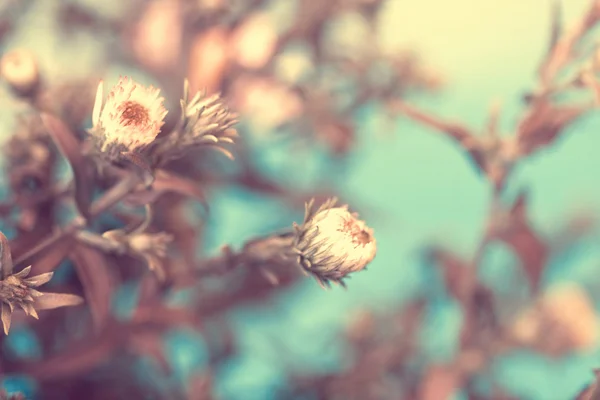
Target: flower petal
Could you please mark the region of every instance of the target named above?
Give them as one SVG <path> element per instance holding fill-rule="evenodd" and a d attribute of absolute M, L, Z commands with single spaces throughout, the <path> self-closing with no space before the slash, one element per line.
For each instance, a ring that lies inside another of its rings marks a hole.
<path fill-rule="evenodd" d="M 31 266 L 29 266 L 27 267 L 15 274 L 13 275 L 16 277 L 20 279 L 22 279 L 26 278 L 29 274 L 31 270 Z"/>
<path fill-rule="evenodd" d="M 42 285 L 50 281 L 53 275 L 53 272 L 50 272 L 32 277 L 24 280 L 26 283 L 34 287 L 37 287 Z"/>
<path fill-rule="evenodd" d="M 102 107 L 103 99 L 103 81 L 101 80 L 98 86 L 95 99 L 92 116 L 92 122 L 94 127 L 97 126 L 99 119 Z"/>

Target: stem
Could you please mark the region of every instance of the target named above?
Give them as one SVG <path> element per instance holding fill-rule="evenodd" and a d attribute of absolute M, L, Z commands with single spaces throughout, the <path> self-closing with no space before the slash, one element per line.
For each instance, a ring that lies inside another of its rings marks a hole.
<path fill-rule="evenodd" d="M 85 244 L 99 249 L 106 253 L 121 254 L 126 253 L 127 249 L 125 245 L 116 241 L 108 239 L 107 238 L 93 232 L 83 231 L 83 230 L 76 233 L 77 240 Z"/>
<path fill-rule="evenodd" d="M 90 208 L 90 218 L 96 217 L 117 203 L 133 190 L 142 181 L 138 174 L 133 173 L 128 175 L 118 183 L 110 189 L 100 198 L 93 203 Z M 38 254 L 44 251 L 64 238 L 68 236 L 72 235 L 82 228 L 87 226 L 87 221 L 77 218 L 69 224 L 64 229 L 59 230 L 25 253 L 15 260 L 15 265 L 19 265 L 27 263 Z"/>

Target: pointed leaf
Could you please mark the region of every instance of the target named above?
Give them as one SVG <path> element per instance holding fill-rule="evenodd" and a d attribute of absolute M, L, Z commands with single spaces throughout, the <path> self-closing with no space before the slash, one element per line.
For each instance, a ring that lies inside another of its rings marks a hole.
<path fill-rule="evenodd" d="M 50 281 L 54 273 L 55 272 L 50 272 L 46 273 L 25 279 L 25 281 L 34 287 L 37 287 L 42 285 Z"/>
<path fill-rule="evenodd" d="M 550 34 L 550 38 L 546 54 L 548 58 L 556 46 L 561 36 L 563 30 L 562 21 L 562 4 L 559 0 L 554 0 L 551 7 L 552 7 L 551 12 L 552 18 Z"/>
<path fill-rule="evenodd" d="M 543 99 L 533 107 L 530 110 L 521 121 L 517 129 L 517 138 L 521 152 L 525 155 L 531 154 L 540 149 L 554 143 L 562 132 L 571 124 L 590 110 L 593 106 L 589 104 L 583 104 L 572 106 L 557 106 L 550 103 L 548 99 Z"/>
<path fill-rule="evenodd" d="M 4 331 L 5 335 L 8 335 L 10 329 L 12 312 L 10 306 L 3 302 L 1 304 L 0 317 L 2 321 Z"/>
<path fill-rule="evenodd" d="M 22 279 L 26 278 L 29 274 L 31 270 L 31 266 L 28 266 L 17 273 L 12 275 L 20 279 Z"/>
<path fill-rule="evenodd" d="M 73 245 L 73 238 L 71 235 L 67 235 L 56 242 L 47 250 L 41 254 L 35 257 L 31 257 L 30 260 L 25 260 L 25 262 L 29 261 L 32 265 L 32 275 L 38 275 L 55 270 L 67 256 Z"/>
<path fill-rule="evenodd" d="M 70 257 L 75 265 L 76 271 L 84 289 L 86 299 L 90 309 L 94 323 L 97 329 L 103 326 L 110 316 L 111 302 L 114 287 L 108 263 L 105 255 L 98 250 L 80 243 L 78 243 L 71 252 Z"/>
<path fill-rule="evenodd" d="M 0 231 L 0 279 L 3 279 L 8 276 L 12 274 L 13 268 L 13 264 L 9 242 L 5 235 Z"/>
<path fill-rule="evenodd" d="M 49 114 L 43 113 L 41 116 L 44 125 L 55 143 L 63 155 L 68 161 L 71 166 L 73 173 L 75 185 L 75 202 L 78 209 L 82 216 L 87 219 L 90 217 L 89 208 L 92 199 L 93 179 L 90 179 L 91 168 L 87 160 L 82 153 L 81 148 L 81 144 L 73 132 L 59 119 Z"/>
<path fill-rule="evenodd" d="M 81 305 L 84 301 L 84 299 L 78 295 L 62 293 L 43 293 L 43 296 L 37 297 L 34 301 L 34 308 L 37 310 L 46 310 L 58 308 L 63 307 Z"/>
<path fill-rule="evenodd" d="M 179 194 L 184 196 L 191 197 L 200 202 L 204 208 L 208 211 L 209 207 L 207 201 L 203 188 L 197 183 L 184 177 L 162 170 L 157 170 L 155 174 L 155 179 L 151 189 L 134 193 L 128 197 L 128 203 L 140 205 L 144 204 L 153 203 L 163 194 L 171 192 Z"/>
<path fill-rule="evenodd" d="M 142 155 L 138 153 L 132 152 L 121 153 L 122 158 L 133 166 L 138 174 L 141 176 L 144 183 L 147 188 L 153 183 L 154 179 L 154 175 L 152 169 L 152 167 L 147 159 Z"/>
<path fill-rule="evenodd" d="M 124 330 L 121 326 L 112 324 L 106 326 L 102 332 L 94 337 L 87 335 L 83 337 L 79 340 L 71 341 L 64 351 L 43 360 L 38 361 L 27 367 L 27 374 L 35 379 L 43 380 L 67 378 L 82 374 L 98 366 L 100 363 L 113 355 L 116 348 L 124 343 L 126 336 Z"/>
<path fill-rule="evenodd" d="M 33 303 L 36 310 L 51 310 L 55 308 L 77 306 L 84 303 L 84 301 L 82 297 L 75 294 L 63 293 L 43 293 L 42 296 L 36 298 Z"/>

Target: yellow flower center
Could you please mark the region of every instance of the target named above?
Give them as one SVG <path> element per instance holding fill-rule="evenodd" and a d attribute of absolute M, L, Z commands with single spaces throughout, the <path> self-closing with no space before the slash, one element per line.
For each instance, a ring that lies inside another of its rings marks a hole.
<path fill-rule="evenodd" d="M 132 101 L 125 101 L 119 106 L 119 110 L 121 113 L 121 121 L 122 126 L 142 126 L 148 124 L 150 119 L 148 109 L 140 104 L 136 102 Z"/>

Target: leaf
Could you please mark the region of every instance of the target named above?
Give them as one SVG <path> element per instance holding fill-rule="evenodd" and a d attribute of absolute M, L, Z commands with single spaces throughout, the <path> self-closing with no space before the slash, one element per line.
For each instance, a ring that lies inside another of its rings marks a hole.
<path fill-rule="evenodd" d="M 209 207 L 203 188 L 197 183 L 187 178 L 162 170 L 157 170 L 155 174 L 155 179 L 151 189 L 134 193 L 127 198 L 127 203 L 134 205 L 142 205 L 156 202 L 160 196 L 170 192 L 193 198 L 201 203 L 207 212 Z"/>
<path fill-rule="evenodd" d="M 406 103 L 399 101 L 395 101 L 390 105 L 394 111 L 402 113 L 411 119 L 437 131 L 444 133 L 455 140 L 461 143 L 475 135 L 466 127 L 458 123 L 443 120 Z"/>
<path fill-rule="evenodd" d="M 600 399 L 600 370 L 596 369 L 594 372 L 595 377 L 593 382 L 591 383 L 578 394 L 575 400 L 596 400 Z"/>
<path fill-rule="evenodd" d="M 32 274 L 36 275 L 49 272 L 54 271 L 67 256 L 73 246 L 74 241 L 72 235 L 67 235 L 62 238 L 51 246 L 48 250 L 37 256 L 31 258 L 29 262 L 32 266 Z"/>
<path fill-rule="evenodd" d="M 528 155 L 546 146 L 551 145 L 566 128 L 570 124 L 587 112 L 591 109 L 591 105 L 586 104 L 574 106 L 558 106 L 552 105 L 547 99 L 541 99 L 521 121 L 517 129 L 517 139 L 523 155 Z"/>
<path fill-rule="evenodd" d="M 35 298 L 34 307 L 37 310 L 46 310 L 58 308 L 63 307 L 80 305 L 84 302 L 83 298 L 77 295 L 72 294 L 54 293 L 43 293 L 43 295 L 39 297 Z"/>
<path fill-rule="evenodd" d="M 550 37 L 546 54 L 544 62 L 550 58 L 562 34 L 563 30 L 562 17 L 563 11 L 561 2 L 557 0 L 554 0 L 551 6 L 551 18 Z M 543 68 L 543 63 L 540 69 Z"/>
<path fill-rule="evenodd" d="M 96 329 L 102 328 L 110 316 L 112 294 L 114 287 L 108 263 L 104 254 L 94 248 L 78 243 L 71 252 L 70 256 L 75 266 L 78 275 L 84 289 L 86 299 L 89 306 Z"/>
<path fill-rule="evenodd" d="M 527 198 L 526 193 L 521 193 L 508 213 L 501 212 L 497 215 L 492 217 L 501 225 L 499 227 L 492 224 L 488 230 L 489 238 L 501 241 L 510 247 L 513 252 L 519 259 L 524 272 L 533 291 L 537 291 L 545 267 L 550 254 L 550 248 L 540 237 L 530 225 L 527 219 Z"/>
<path fill-rule="evenodd" d="M 122 160 L 126 161 L 132 165 L 135 169 L 142 179 L 146 187 L 149 187 L 153 182 L 155 178 L 153 173 L 152 168 L 149 162 L 143 155 L 133 152 L 127 152 L 121 154 Z"/>
<path fill-rule="evenodd" d="M 9 242 L 5 235 L 0 231 L 0 280 L 3 279 L 12 274 L 13 268 L 13 264 Z"/>
<path fill-rule="evenodd" d="M 65 350 L 58 354 L 32 364 L 26 368 L 25 373 L 35 379 L 44 380 L 66 378 L 82 374 L 96 367 L 104 360 L 108 359 L 113 354 L 115 349 L 123 343 L 126 337 L 124 330 L 122 326 L 110 324 L 106 326 L 100 334 L 92 338 L 86 336 L 79 340 L 70 342 Z"/>
<path fill-rule="evenodd" d="M 44 125 L 55 143 L 63 155 L 68 161 L 71 166 L 73 173 L 75 185 L 75 202 L 78 210 L 84 218 L 89 219 L 89 207 L 92 201 L 93 181 L 90 176 L 92 170 L 87 160 L 82 153 L 81 148 L 81 144 L 73 132 L 59 119 L 47 113 L 42 113 L 41 116 Z"/>
<path fill-rule="evenodd" d="M 7 304 L 3 302 L 0 302 L 0 317 L 2 321 L 4 331 L 5 335 L 8 335 L 10 329 L 12 312 L 11 307 Z"/>
<path fill-rule="evenodd" d="M 462 303 L 468 302 L 468 297 L 475 279 L 474 272 L 469 263 L 461 259 L 456 254 L 443 249 L 435 248 L 430 251 L 429 256 L 433 258 L 436 263 L 440 265 L 446 289 L 456 300 Z"/>

